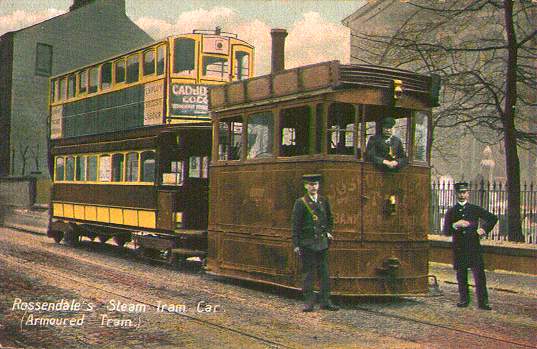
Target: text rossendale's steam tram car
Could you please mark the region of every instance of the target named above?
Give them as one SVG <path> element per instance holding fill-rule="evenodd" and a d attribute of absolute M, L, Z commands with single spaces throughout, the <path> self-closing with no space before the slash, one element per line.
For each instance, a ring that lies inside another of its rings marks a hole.
<path fill-rule="evenodd" d="M 179 242 L 200 254 L 206 254 L 208 170 L 211 141 L 211 130 L 208 113 L 208 87 L 253 76 L 253 46 L 218 28 L 214 31 L 195 31 L 191 34 L 174 36 L 141 48 L 76 70 L 51 79 L 50 100 L 50 148 L 53 183 L 49 235 L 57 241 L 76 242 L 83 235 L 104 242 L 112 236 L 119 246 L 134 238 L 147 254 L 164 249 L 170 259 L 180 255 Z M 146 234 L 160 232 L 160 239 Z"/>
<path fill-rule="evenodd" d="M 428 240 L 430 177 L 430 138 L 431 108 L 436 105 L 438 81 L 430 77 L 401 70 L 373 66 L 345 65 L 333 61 L 283 71 L 283 63 L 273 62 L 273 67 L 281 67 L 268 75 L 211 87 L 209 97 L 212 116 L 212 132 L 203 124 L 143 126 L 124 132 L 102 133 L 135 112 L 122 113 L 122 119 L 111 111 L 113 122 L 103 117 L 99 136 L 85 136 L 80 133 L 53 141 L 52 152 L 55 168 L 50 236 L 59 241 L 63 238 L 71 242 L 83 235 L 105 240 L 112 235 L 120 245 L 132 237 L 148 256 L 164 255 L 172 261 L 179 257 L 198 256 L 207 257 L 207 271 L 213 274 L 294 288 L 302 287 L 298 256 L 293 251 L 291 235 L 291 213 L 294 200 L 304 194 L 301 176 L 305 173 L 322 173 L 321 192 L 329 198 L 335 218 L 334 239 L 330 249 L 330 273 L 333 293 L 344 295 L 406 295 L 425 294 L 428 290 Z M 368 137 L 378 131 L 379 121 L 386 116 L 396 117 L 396 133 L 402 140 L 409 159 L 409 165 L 397 172 L 387 172 L 364 160 Z M 173 72 L 163 78 L 164 89 L 173 89 Z M 233 55 L 230 64 L 234 80 L 240 80 Z M 170 114 L 173 94 L 164 92 Z M 252 52 L 245 50 L 248 56 L 250 75 Z M 64 105 L 62 126 L 66 123 Z M 167 69 L 174 70 L 171 61 Z"/>

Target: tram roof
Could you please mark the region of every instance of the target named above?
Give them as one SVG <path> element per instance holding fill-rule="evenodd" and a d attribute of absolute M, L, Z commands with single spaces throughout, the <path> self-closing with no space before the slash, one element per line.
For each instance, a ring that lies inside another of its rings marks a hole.
<path fill-rule="evenodd" d="M 430 97 L 432 81 L 431 76 L 420 74 L 405 70 L 373 65 L 342 64 L 338 61 L 329 61 L 286 70 L 271 74 L 230 83 L 223 85 L 211 87 L 209 101 L 212 112 L 220 112 L 235 109 L 245 108 L 251 106 L 274 103 L 283 100 L 307 97 L 343 90 L 362 88 L 389 90 L 393 88 L 393 81 L 398 80 L 402 81 L 405 93 Z"/>

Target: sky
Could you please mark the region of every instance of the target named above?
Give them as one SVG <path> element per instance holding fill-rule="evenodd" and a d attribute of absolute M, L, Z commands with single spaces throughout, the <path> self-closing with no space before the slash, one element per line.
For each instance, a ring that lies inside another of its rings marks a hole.
<path fill-rule="evenodd" d="M 156 40 L 171 35 L 192 32 L 193 29 L 213 29 L 219 25 L 223 31 L 237 33 L 239 38 L 253 44 L 256 49 L 256 75 L 268 74 L 270 69 L 270 28 L 286 28 L 289 34 L 286 41 L 286 68 L 336 59 L 348 64 L 350 53 L 350 32 L 340 22 L 363 5 L 366 0 L 126 0 L 127 15 L 139 26 Z M 20 29 L 67 12 L 73 0 L 0 0 L 0 35 L 6 32 Z"/>

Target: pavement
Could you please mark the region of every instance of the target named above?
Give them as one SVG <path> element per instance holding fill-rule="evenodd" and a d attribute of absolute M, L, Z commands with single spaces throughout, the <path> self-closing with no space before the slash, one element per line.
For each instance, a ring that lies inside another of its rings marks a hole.
<path fill-rule="evenodd" d="M 487 283 L 487 287 L 492 290 L 503 292 L 522 294 L 532 296 L 537 299 L 537 275 L 533 275 L 506 271 L 496 271 L 486 271 Z M 452 284 L 457 284 L 455 272 L 450 264 L 446 264 L 431 262 L 429 262 L 429 273 L 437 277 L 441 290 L 443 283 Z M 469 285 L 474 286 L 471 273 L 469 273 Z"/>

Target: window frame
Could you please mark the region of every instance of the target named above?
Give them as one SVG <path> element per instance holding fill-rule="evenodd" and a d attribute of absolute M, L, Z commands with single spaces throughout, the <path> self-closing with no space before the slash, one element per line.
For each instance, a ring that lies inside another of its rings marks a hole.
<path fill-rule="evenodd" d="M 38 42 L 36 43 L 35 60 L 35 69 L 34 73 L 38 76 L 49 77 L 52 75 L 53 57 L 53 46 L 45 43 Z M 43 52 L 42 49 L 45 49 L 49 52 Z M 42 57 L 46 53 L 47 57 Z M 43 67 L 44 64 L 47 67 Z"/>

